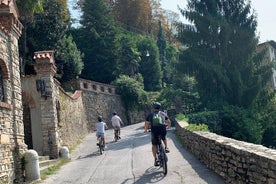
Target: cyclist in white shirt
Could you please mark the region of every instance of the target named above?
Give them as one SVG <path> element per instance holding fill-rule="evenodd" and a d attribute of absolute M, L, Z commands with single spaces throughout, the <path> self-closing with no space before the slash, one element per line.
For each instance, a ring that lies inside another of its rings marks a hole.
<path fill-rule="evenodd" d="M 121 119 L 117 114 L 117 112 L 114 112 L 112 118 L 111 119 L 112 125 L 114 129 L 114 134 L 117 128 L 118 131 L 119 139 L 121 138 L 120 135 L 120 129 L 122 124 L 123 126 L 123 121 Z"/>
<path fill-rule="evenodd" d="M 97 132 L 96 130 L 97 141 L 97 145 L 99 144 L 98 141 L 99 143 L 99 138 L 102 137 L 103 139 L 104 149 L 106 144 L 105 137 L 105 129 L 108 129 L 108 127 L 105 122 L 102 121 L 102 116 L 98 116 L 98 122 L 96 124 Z"/>

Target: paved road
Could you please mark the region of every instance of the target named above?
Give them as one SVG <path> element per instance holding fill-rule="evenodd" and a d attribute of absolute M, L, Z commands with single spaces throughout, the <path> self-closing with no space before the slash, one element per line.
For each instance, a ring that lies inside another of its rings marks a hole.
<path fill-rule="evenodd" d="M 90 134 L 85 138 L 83 142 L 71 155 L 71 161 L 62 167 L 56 174 L 52 175 L 46 180 L 42 181 L 43 184 L 127 184 L 144 184 L 148 183 L 173 184 L 223 184 L 225 183 L 219 176 L 212 172 L 192 155 L 182 147 L 174 133 L 173 129 L 168 131 L 168 144 L 171 151 L 168 155 L 169 159 L 168 164 L 168 174 L 164 178 L 161 168 L 153 166 L 153 158 L 151 152 L 150 133 L 145 134 L 143 131 L 143 123 L 133 125 L 124 127 L 121 132 L 122 139 L 115 143 L 112 139 L 113 135 L 112 129 L 107 131 L 107 148 L 103 155 L 100 155 L 97 149 L 95 133 Z"/>

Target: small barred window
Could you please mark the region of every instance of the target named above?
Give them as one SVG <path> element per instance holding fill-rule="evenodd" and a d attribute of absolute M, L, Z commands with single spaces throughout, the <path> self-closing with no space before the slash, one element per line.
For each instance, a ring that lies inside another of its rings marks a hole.
<path fill-rule="evenodd" d="M 3 103 L 4 99 L 4 88 L 3 77 L 3 73 L 1 67 L 0 68 L 0 101 L 2 101 Z"/>

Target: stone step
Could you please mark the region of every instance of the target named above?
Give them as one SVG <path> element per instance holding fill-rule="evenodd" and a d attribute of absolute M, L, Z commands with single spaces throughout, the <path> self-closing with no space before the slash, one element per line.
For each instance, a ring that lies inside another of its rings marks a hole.
<path fill-rule="evenodd" d="M 54 159 L 52 160 L 47 160 L 39 161 L 39 163 L 40 171 L 44 171 L 45 170 L 51 166 L 55 165 L 57 163 L 58 159 Z"/>
<path fill-rule="evenodd" d="M 50 157 L 48 156 L 39 156 L 39 162 L 42 161 L 46 160 L 50 160 Z"/>

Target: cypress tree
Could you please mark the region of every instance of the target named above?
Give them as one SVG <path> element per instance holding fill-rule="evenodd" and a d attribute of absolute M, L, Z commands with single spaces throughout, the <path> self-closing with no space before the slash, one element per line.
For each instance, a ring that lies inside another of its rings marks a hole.
<path fill-rule="evenodd" d="M 84 53 L 84 69 L 82 73 L 82 77 L 88 79 L 106 83 L 109 83 L 115 79 L 114 73 L 116 66 L 116 57 L 118 48 L 116 44 L 116 40 L 117 30 L 115 26 L 114 21 L 111 15 L 108 7 L 104 0 L 85 0 L 81 6 L 82 14 L 80 22 L 81 26 L 80 28 L 73 31 L 72 34 L 75 39 L 79 49 Z"/>

